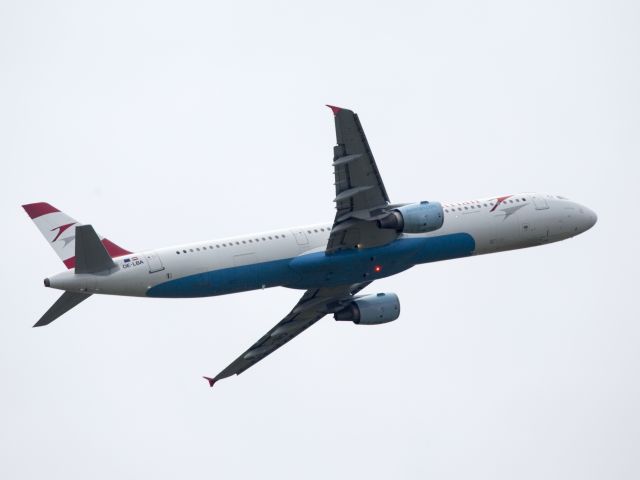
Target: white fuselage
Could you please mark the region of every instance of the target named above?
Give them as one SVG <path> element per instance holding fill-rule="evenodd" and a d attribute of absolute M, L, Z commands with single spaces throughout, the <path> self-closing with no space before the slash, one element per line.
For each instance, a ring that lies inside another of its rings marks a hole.
<path fill-rule="evenodd" d="M 211 296 L 276 286 L 305 289 L 314 286 L 345 284 L 373 280 L 389 276 L 421 263 L 528 247 L 567 239 L 585 231 L 596 223 L 596 214 L 586 207 L 555 195 L 527 193 L 465 202 L 444 202 L 444 224 L 437 231 L 421 234 L 402 234 L 393 243 L 381 247 L 357 249 L 353 253 L 324 254 L 332 224 L 326 223 L 173 246 L 114 258 L 116 267 L 102 274 L 74 274 L 73 269 L 49 277 L 45 282 L 48 286 L 69 291 L 132 296 L 183 297 Z"/>

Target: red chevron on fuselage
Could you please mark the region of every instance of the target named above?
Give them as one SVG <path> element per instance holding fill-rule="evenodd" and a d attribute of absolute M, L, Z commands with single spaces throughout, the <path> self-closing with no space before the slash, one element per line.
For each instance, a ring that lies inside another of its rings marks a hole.
<path fill-rule="evenodd" d="M 490 211 L 491 212 L 495 211 L 498 206 L 502 203 L 509 198 L 513 196 L 514 195 L 507 195 L 505 196 L 497 197 L 496 202 L 496 203 L 492 208 Z"/>

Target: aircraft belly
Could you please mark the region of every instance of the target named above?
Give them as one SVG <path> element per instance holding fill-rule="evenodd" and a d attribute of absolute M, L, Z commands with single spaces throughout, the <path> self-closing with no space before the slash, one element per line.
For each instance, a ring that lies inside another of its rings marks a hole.
<path fill-rule="evenodd" d="M 147 292 L 147 296 L 154 297 L 185 298 L 222 295 L 282 285 L 295 279 L 297 275 L 288 267 L 289 259 L 284 259 L 230 267 L 181 277 L 164 282 L 151 288 Z"/>

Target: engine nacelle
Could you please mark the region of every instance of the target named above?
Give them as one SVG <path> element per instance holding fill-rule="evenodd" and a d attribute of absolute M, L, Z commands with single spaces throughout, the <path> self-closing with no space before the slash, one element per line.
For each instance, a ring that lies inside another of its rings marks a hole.
<path fill-rule="evenodd" d="M 442 206 L 439 202 L 433 202 L 421 201 L 423 202 L 403 206 L 392 210 L 389 214 L 378 221 L 379 228 L 394 229 L 399 232 L 408 233 L 424 233 L 436 230 L 442 227 L 444 220 L 444 214 Z"/>
<path fill-rule="evenodd" d="M 347 306 L 334 314 L 334 318 L 339 321 L 352 321 L 356 324 L 369 325 L 373 325 L 385 323 L 396 320 L 400 314 L 400 303 L 397 295 L 393 293 L 379 293 L 357 297 Z"/>

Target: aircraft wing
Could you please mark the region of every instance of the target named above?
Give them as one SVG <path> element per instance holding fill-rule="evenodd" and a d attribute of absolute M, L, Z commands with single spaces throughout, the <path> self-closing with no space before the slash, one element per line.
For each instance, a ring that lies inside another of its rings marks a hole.
<path fill-rule="evenodd" d="M 219 380 L 234 375 L 238 375 L 258 362 L 282 346 L 326 315 L 341 309 L 343 304 L 349 301 L 352 296 L 367 286 L 371 282 L 364 282 L 358 284 L 327 288 L 322 288 L 307 290 L 291 312 L 253 345 L 217 375 L 213 378 L 204 377 L 209 383 L 211 387 Z"/>
<path fill-rule="evenodd" d="M 397 233 L 392 230 L 378 228 L 375 220 L 385 215 L 384 210 L 389 204 L 389 198 L 358 116 L 351 110 L 330 106 L 334 114 L 337 144 L 334 148 L 334 171 L 336 195 L 335 200 L 337 212 L 327 246 L 327 253 L 333 253 L 340 250 L 383 245 L 392 241 L 397 237 Z"/>

